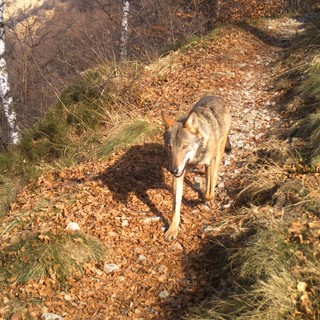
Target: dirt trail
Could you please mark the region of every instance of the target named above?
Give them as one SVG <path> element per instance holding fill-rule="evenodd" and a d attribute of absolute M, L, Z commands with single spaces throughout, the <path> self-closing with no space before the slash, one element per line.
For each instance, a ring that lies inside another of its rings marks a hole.
<path fill-rule="evenodd" d="M 29 304 L 28 308 L 35 314 L 51 312 L 68 319 L 180 319 L 189 308 L 198 304 L 213 293 L 222 293 L 226 285 L 221 273 L 228 256 L 222 246 L 213 245 L 212 240 L 219 241 L 227 236 L 223 231 L 216 231 L 213 238 L 211 232 L 215 222 L 221 222 L 230 211 L 243 168 L 254 150 L 272 135 L 271 128 L 282 121 L 274 108 L 277 96 L 271 89 L 275 78 L 278 74 L 284 48 L 291 36 L 296 34 L 301 26 L 300 22 L 286 18 L 276 21 L 266 20 L 263 26 L 255 27 L 247 25 L 222 29 L 219 37 L 191 44 L 189 50 L 181 54 L 172 53 L 145 72 L 143 88 L 146 113 L 150 118 L 159 117 L 160 110 L 166 110 L 178 115 L 186 111 L 205 93 L 218 94 L 231 104 L 233 119 L 231 132 L 232 154 L 224 158 L 217 189 L 217 209 L 210 210 L 199 202 L 199 187 L 203 186 L 204 174 L 202 168 L 191 169 L 186 176 L 187 181 L 183 201 L 181 230 L 177 240 L 168 243 L 164 241 L 164 230 L 171 216 L 170 176 L 165 168 L 166 156 L 163 150 L 161 133 L 151 138 L 144 144 L 134 146 L 123 152 L 117 152 L 107 161 L 91 161 L 56 173 L 52 172 L 43 176 L 36 187 L 27 187 L 19 196 L 10 213 L 8 220 L 33 208 L 32 212 L 21 217 L 32 222 L 32 229 L 42 231 L 65 227 L 71 221 L 77 222 L 85 233 L 99 238 L 110 250 L 109 258 L 100 265 L 87 264 L 84 275 L 68 282 L 68 289 L 58 288 L 54 281 L 31 282 L 21 287 L 9 286 L 1 295 L 9 297 L 23 295 L 26 301 L 31 301 L 34 296 L 41 296 L 43 301 L 38 305 Z M 118 270 L 107 272 L 108 264 L 115 264 Z M 10 238 L 10 234 L 4 234 L 5 240 Z"/>

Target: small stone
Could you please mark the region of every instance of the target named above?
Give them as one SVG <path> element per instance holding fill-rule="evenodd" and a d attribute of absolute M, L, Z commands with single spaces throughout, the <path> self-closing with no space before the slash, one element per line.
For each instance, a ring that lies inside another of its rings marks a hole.
<path fill-rule="evenodd" d="M 197 176 L 194 177 L 194 182 L 193 187 L 197 190 L 201 190 L 203 186 L 203 179 L 201 177 Z"/>
<path fill-rule="evenodd" d="M 203 227 L 203 231 L 204 233 L 208 233 L 212 232 L 216 230 L 213 226 L 208 225 Z"/>
<path fill-rule="evenodd" d="M 70 295 L 69 294 L 65 294 L 64 297 L 65 300 L 67 301 L 71 301 L 72 299 Z"/>
<path fill-rule="evenodd" d="M 241 127 L 242 132 L 249 132 L 250 130 L 248 126 L 244 125 Z"/>
<path fill-rule="evenodd" d="M 170 296 L 169 292 L 167 290 L 163 290 L 165 291 L 160 292 L 159 296 L 161 299 L 165 299 Z"/>
<path fill-rule="evenodd" d="M 305 292 L 307 289 L 307 284 L 304 282 L 298 282 L 297 288 L 299 292 Z"/>
<path fill-rule="evenodd" d="M 3 297 L 3 304 L 8 304 L 10 301 L 7 297 Z"/>
<path fill-rule="evenodd" d="M 125 227 L 129 226 L 129 221 L 127 220 L 123 220 L 121 224 L 123 226 L 121 227 Z"/>
<path fill-rule="evenodd" d="M 77 225 L 79 224 L 75 222 L 72 222 L 68 223 L 68 224 L 66 228 L 66 230 L 73 231 L 79 231 L 80 229 L 79 225 Z"/>
<path fill-rule="evenodd" d="M 220 182 L 217 187 L 217 188 L 221 190 L 222 188 L 223 190 L 225 186 L 224 182 Z"/>
<path fill-rule="evenodd" d="M 157 222 L 160 221 L 160 217 L 156 216 L 152 217 L 148 217 L 144 219 L 143 220 L 144 223 L 148 224 L 153 222 Z"/>
<path fill-rule="evenodd" d="M 46 320 L 58 320 L 63 319 L 62 317 L 56 314 L 52 313 L 44 313 L 42 316 L 43 319 Z"/>
<path fill-rule="evenodd" d="M 180 251 L 183 251 L 183 247 L 180 243 L 176 242 L 175 244 L 174 242 L 173 248 Z"/>
<path fill-rule="evenodd" d="M 168 267 L 164 265 L 160 265 L 158 269 L 159 272 L 163 273 L 167 273 L 168 271 Z"/>
<path fill-rule="evenodd" d="M 210 206 L 207 204 L 200 204 L 199 206 L 200 210 L 210 211 L 208 210 L 210 210 Z"/>
<path fill-rule="evenodd" d="M 224 159 L 223 162 L 224 166 L 230 166 L 231 163 L 228 159 Z"/>
<path fill-rule="evenodd" d="M 103 271 L 99 270 L 101 269 L 95 268 L 95 270 L 98 276 L 102 276 L 103 275 Z"/>
<path fill-rule="evenodd" d="M 145 255 L 141 254 L 138 256 L 138 261 L 143 261 L 147 260 L 147 257 Z"/>
<path fill-rule="evenodd" d="M 117 264 L 111 263 L 109 264 L 105 264 L 103 268 L 105 272 L 110 273 L 115 272 L 113 271 L 118 271 L 120 268 Z"/>
<path fill-rule="evenodd" d="M 226 209 L 230 208 L 233 202 L 231 201 L 226 204 L 222 206 L 224 207 L 222 208 Z"/>

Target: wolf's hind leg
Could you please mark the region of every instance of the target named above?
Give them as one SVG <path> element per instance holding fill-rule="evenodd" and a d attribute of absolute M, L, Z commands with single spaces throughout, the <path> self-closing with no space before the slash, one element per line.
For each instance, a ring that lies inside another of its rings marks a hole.
<path fill-rule="evenodd" d="M 205 200 L 206 202 L 210 202 L 214 200 L 214 196 L 215 196 L 214 192 L 215 186 L 215 179 L 216 181 L 215 175 L 216 159 L 213 159 L 210 165 L 205 167 L 206 171 L 206 187 Z"/>
<path fill-rule="evenodd" d="M 220 140 L 219 143 L 216 156 L 214 157 L 213 158 L 209 166 L 206 167 L 206 180 L 207 178 L 206 190 L 205 199 L 207 203 L 211 204 L 211 206 L 213 205 L 213 201 L 215 197 L 215 193 L 214 192 L 218 177 L 218 170 L 221 163 L 226 145 L 226 138 Z"/>

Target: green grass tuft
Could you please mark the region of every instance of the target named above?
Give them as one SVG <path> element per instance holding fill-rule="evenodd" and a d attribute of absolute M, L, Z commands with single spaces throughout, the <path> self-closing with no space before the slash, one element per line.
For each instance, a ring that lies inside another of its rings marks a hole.
<path fill-rule="evenodd" d="M 320 55 L 318 54 L 313 58 L 311 62 L 308 63 L 305 67 L 304 74 L 304 78 L 301 83 L 298 89 L 299 92 L 307 99 L 320 100 L 320 86 L 319 88 L 320 82 Z"/>
<path fill-rule="evenodd" d="M 132 144 L 140 141 L 150 135 L 155 133 L 158 129 L 157 127 L 143 120 L 137 120 L 125 125 L 119 130 L 115 133 L 111 135 L 100 149 L 99 152 L 99 156 L 104 157 L 109 156 L 111 152 L 115 151 L 128 146 Z"/>
<path fill-rule="evenodd" d="M 251 281 L 255 279 L 259 281 L 267 279 L 272 275 L 280 272 L 285 269 L 290 269 L 294 263 L 292 261 L 292 256 L 291 249 L 286 242 L 286 232 L 281 230 L 259 229 L 256 234 L 249 238 L 245 247 L 241 249 L 232 257 L 233 263 L 232 269 L 235 270 L 240 278 L 247 279 Z M 237 267 L 234 267 L 236 263 Z"/>
<path fill-rule="evenodd" d="M 230 259 L 230 273 L 229 281 L 234 284 L 227 289 L 227 294 L 221 297 L 213 297 L 208 308 L 198 308 L 193 315 L 185 318 L 189 320 L 202 319 L 229 320 L 262 319 L 294 319 L 298 304 L 301 311 L 306 312 L 306 307 L 316 313 L 319 301 L 309 299 L 307 307 L 303 301 L 302 294 L 308 294 L 308 288 L 303 291 L 299 291 L 298 286 L 299 282 L 305 282 L 308 287 L 309 279 L 313 279 L 315 287 L 320 283 L 319 261 L 314 257 L 307 260 L 305 255 L 310 254 L 310 250 L 306 245 L 294 244 L 288 241 L 288 234 L 283 225 L 279 224 L 272 230 L 261 229 L 246 242 L 245 246 L 236 252 Z"/>
<path fill-rule="evenodd" d="M 0 175 L 0 219 L 6 213 L 10 206 L 10 202 L 11 204 L 15 198 L 17 190 L 18 189 L 20 184 L 18 180 L 16 179 L 9 178 L 2 175 Z"/>
<path fill-rule="evenodd" d="M 86 236 L 81 233 L 60 233 L 56 235 L 51 234 L 35 235 L 31 235 L 8 246 L 5 251 L 1 253 L 0 268 L 0 276 L 2 281 L 22 283 L 34 279 L 39 279 L 42 277 L 49 277 L 62 280 L 70 276 L 77 271 L 82 271 L 82 264 L 91 260 L 99 260 L 103 255 L 105 251 L 101 243 L 94 239 Z"/>

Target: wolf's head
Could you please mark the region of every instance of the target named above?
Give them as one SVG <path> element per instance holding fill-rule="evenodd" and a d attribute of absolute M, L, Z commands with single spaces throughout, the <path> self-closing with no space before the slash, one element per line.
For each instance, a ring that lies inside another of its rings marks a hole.
<path fill-rule="evenodd" d="M 198 123 L 196 114 L 192 113 L 186 118 L 178 121 L 162 112 L 163 121 L 167 130 L 164 135 L 164 142 L 170 156 L 170 163 L 169 170 L 175 177 L 179 177 L 183 175 L 185 171 L 186 167 L 188 163 L 192 163 L 197 153 L 199 147 L 203 139 L 199 134 L 198 129 Z"/>

